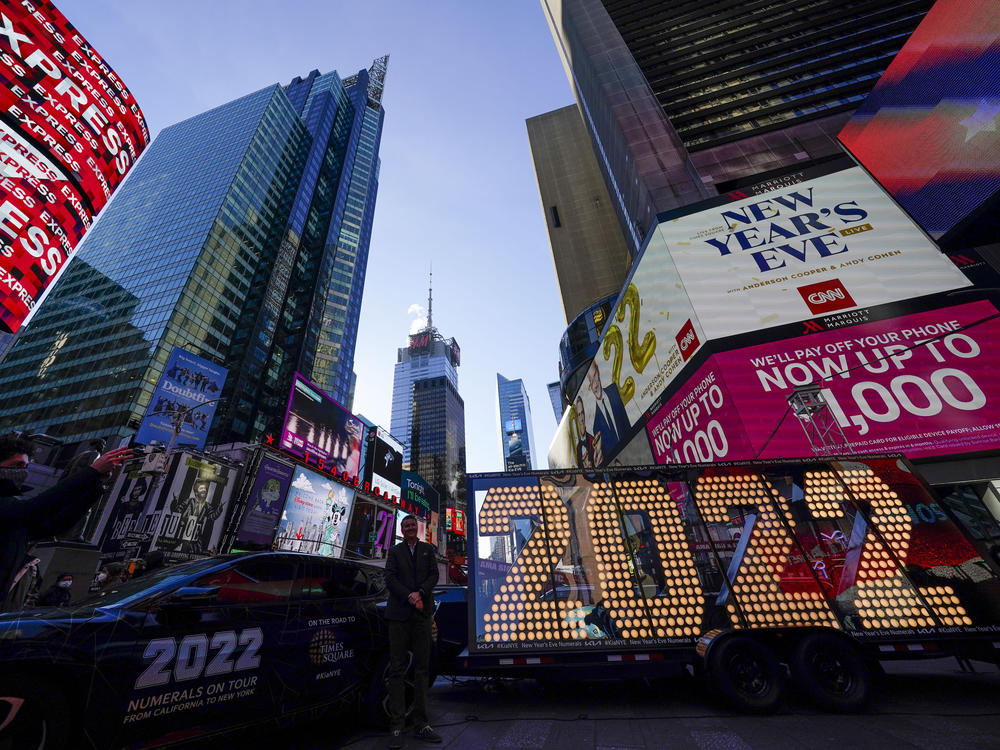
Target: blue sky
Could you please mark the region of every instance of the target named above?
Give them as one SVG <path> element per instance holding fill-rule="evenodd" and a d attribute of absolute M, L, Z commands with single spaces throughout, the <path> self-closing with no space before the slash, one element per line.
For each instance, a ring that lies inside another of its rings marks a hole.
<path fill-rule="evenodd" d="M 414 318 L 411 305 L 426 306 L 428 268 L 434 271 L 434 323 L 446 337 L 455 337 L 463 351 L 458 383 L 465 402 L 468 471 L 494 471 L 502 468 L 496 411 L 496 373 L 524 379 L 530 396 L 540 467 L 556 426 L 545 385 L 557 379 L 558 342 L 565 326 L 526 135 L 525 119 L 572 103 L 572 95 L 538 1 L 423 0 L 291 1 L 283 3 L 222 0 L 155 2 L 147 0 L 55 0 L 58 7 L 114 68 L 142 106 L 152 136 L 167 126 L 242 95 L 316 69 L 350 75 L 385 53 L 390 55 L 384 100 L 386 118 L 381 150 L 382 166 L 355 367 L 358 377 L 354 410 L 389 428 L 393 365 Z"/>

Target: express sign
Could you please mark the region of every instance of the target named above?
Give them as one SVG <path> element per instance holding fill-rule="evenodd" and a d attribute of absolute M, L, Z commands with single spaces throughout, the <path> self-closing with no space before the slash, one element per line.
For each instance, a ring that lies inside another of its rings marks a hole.
<path fill-rule="evenodd" d="M 0 17 L 0 276 L 0 324 L 15 332 L 149 141 L 149 136 L 141 110 L 113 70 L 48 0 L 5 4 Z"/>

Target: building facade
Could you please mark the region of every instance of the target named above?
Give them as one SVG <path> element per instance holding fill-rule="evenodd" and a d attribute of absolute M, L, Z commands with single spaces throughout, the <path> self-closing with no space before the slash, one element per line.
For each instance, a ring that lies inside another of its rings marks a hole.
<path fill-rule="evenodd" d="M 535 466 L 534 457 L 537 452 L 533 434 L 530 401 L 522 380 L 518 379 L 510 380 L 497 373 L 497 384 L 500 437 L 505 471 L 530 470 Z"/>
<path fill-rule="evenodd" d="M 398 349 L 394 375 L 390 432 L 403 446 L 402 460 L 404 469 L 420 475 L 439 494 L 441 518 L 447 517 L 450 509 L 466 513 L 466 460 L 464 402 L 459 393 L 457 370 L 461 361 L 460 348 L 454 338 L 445 339 L 433 325 L 432 287 L 429 291 L 427 324 L 419 331 L 409 336 L 407 347 Z M 446 548 L 460 554 L 465 554 L 465 535 L 445 532 Z"/>
<path fill-rule="evenodd" d="M 354 381 L 353 357 L 378 180 L 378 152 L 384 115 L 381 100 L 387 57 L 348 79 L 315 71 L 284 86 L 273 85 L 163 130 L 81 246 L 75 258 L 0 367 L 0 427 L 45 431 L 68 443 L 98 436 L 122 438 L 135 433 L 173 346 L 180 346 L 230 370 L 208 438 L 215 443 L 258 439 L 283 417 L 294 372 L 300 373 L 348 406 Z"/>
<path fill-rule="evenodd" d="M 933 0 L 847 2 L 828 0 L 733 3 L 722 0 L 648 3 L 637 0 L 542 0 L 542 5 L 632 253 L 639 249 L 657 214 L 740 188 L 740 181 L 839 154 L 838 133 L 932 4 Z"/>

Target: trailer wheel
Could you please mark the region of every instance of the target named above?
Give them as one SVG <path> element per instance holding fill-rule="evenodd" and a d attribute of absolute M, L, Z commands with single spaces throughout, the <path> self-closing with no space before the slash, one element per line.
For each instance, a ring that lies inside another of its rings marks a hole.
<path fill-rule="evenodd" d="M 783 697 L 785 680 L 782 668 L 773 652 L 765 645 L 751 636 L 736 634 L 723 639 L 708 651 L 707 669 L 711 685 L 715 691 L 734 707 L 752 713 L 770 713 L 777 709 Z"/>
<path fill-rule="evenodd" d="M 817 632 L 805 636 L 796 645 L 791 656 L 790 665 L 793 678 L 812 702 L 824 710 L 839 712 L 855 712 L 863 709 L 871 698 L 872 670 L 857 649 L 843 638 L 831 633 Z"/>

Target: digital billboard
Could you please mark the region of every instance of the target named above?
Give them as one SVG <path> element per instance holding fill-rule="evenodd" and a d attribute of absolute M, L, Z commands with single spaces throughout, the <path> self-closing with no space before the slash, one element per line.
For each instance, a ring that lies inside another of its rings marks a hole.
<path fill-rule="evenodd" d="M 0 24 L 0 290 L 0 327 L 16 332 L 52 279 L 56 276 L 96 217 L 150 140 L 144 117 L 130 92 L 99 54 L 49 0 L 39 0 L 29 3 L 4 3 Z"/>
<path fill-rule="evenodd" d="M 281 440 L 281 447 L 308 462 L 315 461 L 320 469 L 340 474 L 346 472 L 353 477 L 359 477 L 363 428 L 363 424 L 359 419 L 302 376 L 296 373 L 288 404 Z"/>
<path fill-rule="evenodd" d="M 1000 610 L 992 593 L 999 579 L 946 513 L 930 511 L 934 499 L 902 460 L 878 458 L 718 466 L 549 474 L 469 476 L 469 497 L 475 510 L 470 522 L 474 590 L 469 590 L 469 652 L 567 651 L 614 648 L 642 650 L 674 646 L 688 648 L 704 633 L 716 628 L 833 627 L 862 640 L 934 632 L 994 633 L 1000 631 Z"/>
<path fill-rule="evenodd" d="M 258 467 L 241 524 L 235 538 L 235 546 L 269 547 L 272 542 L 289 488 L 293 477 L 294 467 L 264 455 Z"/>
<path fill-rule="evenodd" d="M 614 456 L 634 425 L 641 424 L 688 362 L 713 341 L 784 325 L 970 286 L 970 282 L 860 167 L 847 165 L 846 157 L 794 184 L 777 183 L 774 190 L 733 201 L 724 195 L 660 217 L 617 301 L 595 357 L 578 392 L 573 395 L 550 449 L 550 466 L 587 468 L 605 465 Z"/>
<path fill-rule="evenodd" d="M 149 444 L 155 443 L 170 444 L 178 424 L 180 429 L 175 439 L 175 445 L 186 444 L 199 450 L 203 449 L 228 372 L 226 368 L 215 364 L 180 347 L 174 347 L 169 356 L 156 389 L 153 394 L 135 438 L 136 443 Z"/>
<path fill-rule="evenodd" d="M 937 0 L 838 136 L 842 144 L 854 155 L 928 233 L 940 238 L 1000 191 L 1000 98 L 997 94 L 997 72 L 1000 68 L 1000 5 L 994 0 Z"/>
<path fill-rule="evenodd" d="M 123 465 L 122 469 L 107 495 L 106 502 L 102 505 L 92 541 L 101 549 L 102 556 L 109 558 L 126 552 L 125 543 L 130 547 L 141 538 L 145 538 L 140 529 L 140 518 L 154 491 L 158 479 L 157 475 L 143 472 L 143 461 L 135 460 Z"/>
<path fill-rule="evenodd" d="M 714 354 L 650 419 L 646 426 L 657 463 L 739 460 L 810 455 L 814 452 L 799 421 L 790 411 L 787 399 L 795 387 L 817 383 L 846 440 L 842 452 L 874 453 L 899 452 L 914 458 L 999 449 L 1000 445 L 1000 358 L 991 344 L 1000 334 L 997 308 L 992 302 L 981 300 Z"/>
<path fill-rule="evenodd" d="M 342 557 L 347 536 L 349 518 L 355 495 L 354 489 L 297 465 L 280 519 L 277 535 L 278 548 L 282 550 L 316 554 L 332 557 Z"/>
<path fill-rule="evenodd" d="M 402 465 L 403 446 L 386 431 L 377 426 L 374 432 L 369 461 L 369 474 L 372 491 L 376 494 L 397 498 L 401 497 Z"/>
<path fill-rule="evenodd" d="M 654 231 L 663 243 L 656 250 L 669 252 L 676 264 L 688 295 L 709 340 L 789 323 L 838 311 L 899 301 L 968 286 L 970 282 L 861 168 L 854 166 L 768 193 L 718 205 L 659 223 Z"/>

